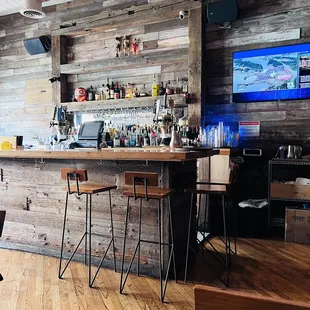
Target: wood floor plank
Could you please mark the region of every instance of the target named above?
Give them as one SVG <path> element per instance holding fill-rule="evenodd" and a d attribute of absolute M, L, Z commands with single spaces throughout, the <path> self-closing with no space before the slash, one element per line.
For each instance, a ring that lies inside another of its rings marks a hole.
<path fill-rule="evenodd" d="M 120 274 L 111 270 L 101 269 L 95 282 L 93 290 L 88 287 L 88 267 L 78 262 L 73 262 L 66 271 L 63 280 L 58 279 L 58 259 L 27 253 L 0 249 L 0 271 L 4 277 L 4 281 L 0 283 L 0 310 L 80 310 L 84 309 L 131 310 L 186 310 L 193 309 L 194 305 L 193 283 L 186 284 L 169 281 L 166 296 L 167 303 L 161 304 L 159 297 L 159 280 L 145 277 L 138 277 L 132 273 L 129 277 L 123 295 L 119 294 L 119 288 Z M 310 270 L 309 266 L 310 246 L 292 244 L 271 240 L 262 240 L 240 239 L 238 243 L 238 256 L 232 256 L 232 274 L 231 289 L 243 291 L 259 295 L 282 298 L 290 300 L 310 302 Z M 202 273 L 204 277 L 203 283 L 210 286 L 224 287 L 210 272 L 211 265 L 207 267 L 197 264 L 196 275 Z M 216 247 L 220 250 L 222 244 L 218 243 Z"/>

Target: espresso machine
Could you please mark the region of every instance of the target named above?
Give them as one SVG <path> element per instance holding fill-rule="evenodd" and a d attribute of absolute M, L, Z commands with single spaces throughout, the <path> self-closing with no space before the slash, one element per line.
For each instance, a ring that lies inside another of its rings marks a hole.
<path fill-rule="evenodd" d="M 59 107 L 55 106 L 52 120 L 50 123 L 50 127 L 51 127 L 55 128 L 57 135 L 57 143 L 59 143 L 67 140 L 69 136 L 73 133 L 72 130 L 74 126 L 74 121 L 73 123 L 74 116 L 67 113 L 67 110 L 62 107 Z M 56 117 L 57 115 L 57 119 L 56 121 Z"/>

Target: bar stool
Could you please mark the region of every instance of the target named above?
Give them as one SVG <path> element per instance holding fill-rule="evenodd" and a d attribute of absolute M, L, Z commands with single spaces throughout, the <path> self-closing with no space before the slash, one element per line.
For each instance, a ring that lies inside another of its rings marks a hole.
<path fill-rule="evenodd" d="M 116 271 L 115 249 L 114 238 L 113 219 L 112 212 L 111 193 L 110 191 L 118 187 L 114 185 L 96 184 L 82 184 L 80 183 L 88 181 L 87 170 L 85 169 L 63 168 L 61 170 L 61 179 L 67 181 L 66 194 L 66 198 L 62 237 L 62 241 L 59 265 L 59 277 L 61 280 L 63 275 L 81 244 L 84 238 L 85 242 L 85 251 L 84 255 L 85 265 L 87 264 L 87 249 L 88 251 L 88 281 L 89 287 L 92 287 L 104 260 L 112 244 L 113 253 L 114 269 Z M 104 193 L 102 192 L 108 192 L 109 196 L 110 219 L 111 225 L 111 238 L 109 244 L 93 277 L 91 277 L 91 265 L 92 261 L 91 240 L 92 234 L 91 230 L 92 226 L 92 194 Z M 64 240 L 66 227 L 68 203 L 68 199 L 71 194 L 76 194 L 79 196 L 86 195 L 85 229 L 84 233 L 71 256 L 67 262 L 63 270 L 62 269 L 62 265 L 64 245 Z M 87 235 L 89 244 L 87 245 Z"/>
<path fill-rule="evenodd" d="M 190 248 L 195 254 L 199 256 L 204 263 L 206 262 L 190 244 L 192 224 L 192 219 L 193 207 L 195 203 L 195 196 L 199 195 L 198 206 L 198 213 L 195 220 L 196 234 L 197 234 L 196 241 L 198 245 L 200 245 L 212 255 L 224 268 L 226 272 L 226 278 L 225 282 L 220 276 L 219 278 L 228 288 L 230 279 L 229 276 L 231 265 L 231 253 L 237 256 L 237 244 L 236 233 L 234 237 L 234 250 L 232 250 L 231 245 L 230 233 L 228 229 L 227 206 L 226 199 L 231 196 L 232 185 L 234 184 L 236 172 L 238 166 L 234 166 L 230 173 L 229 180 L 225 183 L 211 183 L 206 180 L 197 181 L 196 188 L 189 189 L 185 189 L 185 192 L 191 194 L 191 201 L 188 231 L 187 244 L 185 268 L 184 282 L 188 281 L 187 280 L 188 262 Z M 225 260 L 212 244 L 211 240 L 213 236 L 209 233 L 205 231 L 206 226 L 208 222 L 206 214 L 209 210 L 210 195 L 216 195 L 221 197 L 221 206 L 223 214 L 223 226 L 224 240 L 219 235 L 218 237 L 223 243 L 225 247 Z M 206 196 L 206 201 L 204 213 L 204 221 L 198 226 L 198 221 L 201 209 L 202 194 Z M 206 241 L 216 253 L 214 254 L 205 246 Z"/>
<path fill-rule="evenodd" d="M 125 184 L 129 187 L 124 191 L 123 195 L 127 197 L 127 205 L 125 223 L 124 241 L 123 248 L 123 253 L 121 269 L 120 292 L 122 294 L 132 266 L 136 254 L 138 253 L 137 272 L 140 276 L 140 253 L 141 243 L 150 243 L 159 245 L 159 265 L 160 287 L 160 298 L 161 302 L 164 302 L 168 280 L 168 276 L 171 264 L 171 260 L 173 260 L 174 276 L 176 280 L 176 270 L 174 248 L 173 232 L 171 208 L 171 196 L 174 192 L 174 190 L 167 188 L 158 188 L 158 173 L 142 172 L 125 172 Z M 136 200 L 140 199 L 139 210 L 139 219 L 138 240 L 125 277 L 123 281 L 124 273 L 124 265 L 127 234 L 127 229 L 130 206 L 130 198 L 134 198 Z M 158 230 L 159 240 L 158 242 L 154 241 L 146 240 L 141 239 L 142 205 L 143 200 L 147 201 L 152 200 L 157 200 L 158 204 Z M 169 243 L 162 243 L 162 227 L 161 223 L 162 205 L 162 200 L 167 198 L 168 205 L 170 237 L 171 238 Z M 164 281 L 164 287 L 163 285 L 162 246 L 169 246 L 170 251 L 166 274 Z"/>

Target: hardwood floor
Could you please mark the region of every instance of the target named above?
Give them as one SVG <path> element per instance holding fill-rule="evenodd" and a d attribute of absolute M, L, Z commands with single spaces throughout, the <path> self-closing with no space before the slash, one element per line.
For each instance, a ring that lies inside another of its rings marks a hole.
<path fill-rule="evenodd" d="M 87 268 L 81 263 L 73 262 L 66 272 L 64 280 L 59 280 L 57 276 L 58 259 L 27 253 L 0 249 L 0 271 L 4 277 L 4 281 L 0 283 L 0 310 L 15 310 L 32 309 L 36 310 L 85 309 L 133 310 L 146 309 L 194 309 L 193 283 L 188 284 L 169 282 L 166 296 L 167 304 L 161 305 L 159 298 L 159 280 L 130 275 L 125 290 L 126 295 L 120 295 L 118 291 L 119 283 L 119 274 L 109 270 L 101 269 L 93 290 L 87 287 Z M 310 302 L 310 246 L 291 244 L 275 241 L 240 239 L 238 243 L 238 256 L 233 258 L 233 264 L 231 288 L 263 295 L 278 297 L 291 300 Z M 203 276 L 205 284 L 212 286 L 223 287 L 222 283 L 211 273 L 209 268 L 200 269 L 204 265 L 197 264 L 193 275 Z"/>

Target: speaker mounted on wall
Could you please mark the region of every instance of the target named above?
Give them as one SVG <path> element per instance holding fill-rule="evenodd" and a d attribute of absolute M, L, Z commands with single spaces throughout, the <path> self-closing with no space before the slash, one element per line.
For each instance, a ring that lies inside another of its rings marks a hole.
<path fill-rule="evenodd" d="M 24 41 L 24 45 L 27 51 L 30 55 L 35 55 L 43 53 L 47 53 L 51 48 L 51 41 L 50 37 L 46 36 L 42 36 L 37 38 L 25 39 Z"/>
<path fill-rule="evenodd" d="M 208 23 L 211 24 L 221 24 L 223 23 L 235 21 L 238 17 L 239 10 L 238 8 L 238 4 L 237 0 L 221 0 L 217 2 L 208 3 L 207 8 L 207 13 Z"/>

